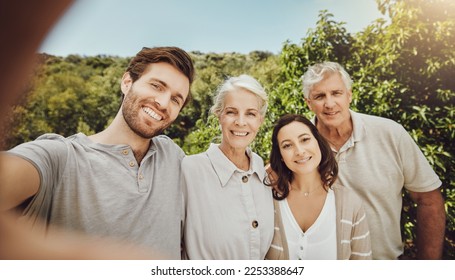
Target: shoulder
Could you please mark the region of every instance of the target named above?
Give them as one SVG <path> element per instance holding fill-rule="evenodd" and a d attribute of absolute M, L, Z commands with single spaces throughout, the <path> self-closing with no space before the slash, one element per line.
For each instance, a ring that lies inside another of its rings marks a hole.
<path fill-rule="evenodd" d="M 363 203 L 360 197 L 351 189 L 342 185 L 335 185 L 331 187 L 333 189 L 336 201 L 339 203 L 341 202 L 344 208 L 347 204 L 348 205 L 354 208 L 359 208 L 361 207 Z"/>
<path fill-rule="evenodd" d="M 195 167 L 199 164 L 205 161 L 208 161 L 208 158 L 206 152 L 202 152 L 202 153 L 191 155 L 186 156 L 182 161 L 182 166 L 191 167 Z"/>
<path fill-rule="evenodd" d="M 185 155 L 183 151 L 172 139 L 165 135 L 159 135 L 152 138 L 153 143 L 157 148 L 159 150 L 164 152 L 168 152 L 175 153 L 181 156 L 182 157 Z"/>
<path fill-rule="evenodd" d="M 70 153 L 72 143 L 71 139 L 62 136 L 57 134 L 44 134 L 36 139 L 36 140 L 21 144 L 6 152 L 9 154 L 26 160 L 35 166 L 42 175 L 47 171 L 51 172 L 65 167 Z"/>
<path fill-rule="evenodd" d="M 190 179 L 194 182 L 200 182 L 200 180 L 204 180 L 208 174 L 212 174 L 214 170 L 212 163 L 208 157 L 206 152 L 197 154 L 191 155 L 184 157 L 181 163 L 181 167 L 182 173 L 185 177 Z"/>
<path fill-rule="evenodd" d="M 8 152 L 16 153 L 14 152 L 21 153 L 27 153 L 27 151 L 32 152 L 36 154 L 41 152 L 45 152 L 47 153 L 53 151 L 57 152 L 63 150 L 67 150 L 67 143 L 72 141 L 68 138 L 64 138 L 66 137 L 56 134 L 50 133 L 48 134 L 44 134 L 40 136 L 33 141 L 23 143 L 13 148 Z"/>
<path fill-rule="evenodd" d="M 63 141 L 71 139 L 71 136 L 67 138 L 61 135 L 53 133 L 46 133 L 48 134 L 44 134 L 38 137 L 36 140 L 50 140 Z"/>
<path fill-rule="evenodd" d="M 48 134 L 44 134 L 37 138 L 34 142 L 37 141 L 49 142 L 58 145 L 57 143 L 63 143 L 67 145 L 83 145 L 81 146 L 87 145 L 88 142 L 89 144 L 88 138 L 85 134 L 81 133 L 74 134 L 70 136 L 66 137 L 63 136 L 58 134 L 50 133 L 46 133 Z"/>
<path fill-rule="evenodd" d="M 403 126 L 394 120 L 383 117 L 372 115 L 362 113 L 354 112 L 354 114 L 357 118 L 361 119 L 366 126 L 368 128 L 372 128 L 382 130 L 404 130 Z"/>
<path fill-rule="evenodd" d="M 257 153 L 253 152 L 251 153 L 252 155 L 253 161 L 261 164 L 264 165 L 263 162 L 262 156 L 261 158 Z"/>
<path fill-rule="evenodd" d="M 253 152 L 250 152 L 249 155 L 253 164 L 253 169 L 257 171 L 261 170 L 262 173 L 262 171 L 265 173 L 264 161 L 263 160 L 259 155 Z"/>
<path fill-rule="evenodd" d="M 360 113 L 353 112 L 352 117 L 354 125 L 354 133 L 361 138 L 364 134 L 370 138 L 370 143 L 378 143 L 378 145 L 383 145 L 384 141 L 388 143 L 395 143 L 396 146 L 404 138 L 408 138 L 409 135 L 403 126 L 395 121 L 387 118 L 371 115 Z"/>
<path fill-rule="evenodd" d="M 165 135 L 158 135 L 154 137 L 153 136 L 152 140 L 155 144 L 160 145 L 174 145 L 179 146 L 175 144 L 175 143 L 172 139 Z"/>

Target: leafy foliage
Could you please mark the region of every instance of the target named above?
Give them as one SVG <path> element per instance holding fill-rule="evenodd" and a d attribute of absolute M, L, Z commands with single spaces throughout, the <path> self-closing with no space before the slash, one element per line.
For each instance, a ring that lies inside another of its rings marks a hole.
<path fill-rule="evenodd" d="M 325 60 L 336 61 L 343 65 L 353 78 L 353 106 L 357 111 L 389 118 L 402 124 L 418 144 L 432 166 L 443 182 L 442 192 L 446 201 L 447 222 L 444 258 L 454 259 L 455 150 L 455 107 L 455 2 L 451 0 L 377 0 L 379 11 L 388 16 L 390 20 L 378 19 L 357 34 L 348 33 L 343 22 L 336 22 L 327 10 L 321 11 L 314 29 L 308 30 L 300 43 L 284 42 L 281 53 L 277 55 L 267 52 L 255 51 L 248 54 L 228 53 L 221 54 L 193 52 L 197 77 L 191 89 L 195 100 L 185 108 L 175 123 L 165 132 L 189 154 L 199 153 L 207 149 L 210 142 L 218 141 L 220 132 L 217 119 L 209 114 L 213 96 L 217 88 L 227 77 L 244 73 L 252 75 L 261 82 L 269 94 L 269 108 L 266 119 L 252 147 L 266 162 L 269 156 L 273 123 L 284 113 L 299 113 L 312 118 L 311 113 L 305 105 L 301 88 L 301 77 L 309 65 Z M 25 141 L 29 141 L 46 132 L 55 132 L 67 136 L 80 131 L 90 134 L 103 130 L 116 114 L 120 104 L 120 79 L 130 59 L 104 56 L 86 57 L 71 55 L 64 58 L 42 54 L 37 58 L 40 62 L 20 104 L 13 108 L 10 125 L 3 134 L 3 147 L 7 149 Z M 408 255 L 414 255 L 414 248 L 416 217 L 415 206 L 404 192 L 404 210 L 402 214 L 402 231 Z"/>

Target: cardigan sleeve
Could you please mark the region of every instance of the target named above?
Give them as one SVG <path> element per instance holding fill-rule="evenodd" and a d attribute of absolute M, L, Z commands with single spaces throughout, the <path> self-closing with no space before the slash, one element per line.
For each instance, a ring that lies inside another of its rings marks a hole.
<path fill-rule="evenodd" d="M 371 242 L 369 228 L 366 213 L 364 209 L 362 200 L 356 195 L 354 191 L 343 186 L 340 185 L 332 187 L 335 193 L 337 217 L 337 240 L 338 244 L 337 249 L 338 259 L 345 260 L 349 259 L 354 260 L 359 260 L 372 259 Z"/>
<path fill-rule="evenodd" d="M 371 242 L 370 235 L 367 218 L 362 203 L 355 215 L 355 219 L 353 222 L 351 241 L 351 254 L 350 259 L 357 260 L 365 260 L 372 259 Z"/>
<path fill-rule="evenodd" d="M 289 260 L 289 255 L 287 243 L 283 225 L 281 217 L 281 213 L 278 201 L 274 199 L 274 236 L 270 247 L 265 257 L 266 260 Z"/>

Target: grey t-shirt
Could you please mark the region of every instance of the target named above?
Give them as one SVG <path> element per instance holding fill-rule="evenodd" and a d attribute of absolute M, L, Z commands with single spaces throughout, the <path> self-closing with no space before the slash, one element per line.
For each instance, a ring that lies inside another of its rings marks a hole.
<path fill-rule="evenodd" d="M 137 245 L 149 247 L 155 253 L 161 254 L 163 258 L 180 259 L 180 231 L 181 211 L 180 164 L 185 153 L 169 138 L 165 136 L 153 137 L 153 143 L 139 166 L 129 145 L 106 145 L 92 142 L 85 134 L 80 133 L 67 138 L 54 134 L 46 134 L 33 141 L 19 145 L 8 152 L 19 156 L 31 162 L 39 171 L 41 182 L 39 190 L 26 209 L 24 214 L 32 218 L 41 217 L 51 225 L 57 225 L 69 229 L 100 236 L 109 236 L 130 242 Z"/>

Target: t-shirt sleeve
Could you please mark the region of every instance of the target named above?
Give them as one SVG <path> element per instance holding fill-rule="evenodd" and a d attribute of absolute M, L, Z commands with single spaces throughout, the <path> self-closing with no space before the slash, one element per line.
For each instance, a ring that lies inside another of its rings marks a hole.
<path fill-rule="evenodd" d="M 439 187 L 442 183 L 441 181 L 418 146 L 405 129 L 402 127 L 399 145 L 400 152 L 403 168 L 405 182 L 404 183 L 405 188 L 411 191 L 418 192 L 426 192 L 431 191 Z"/>
<path fill-rule="evenodd" d="M 39 190 L 25 210 L 24 215 L 47 217 L 52 197 L 52 190 L 60 181 L 65 168 L 68 152 L 67 144 L 65 142 L 65 138 L 58 135 L 48 134 L 40 137 L 34 141 L 28 142 L 17 146 L 7 152 L 8 154 L 18 156 L 30 162 L 38 171 L 40 178 L 40 185 Z"/>

